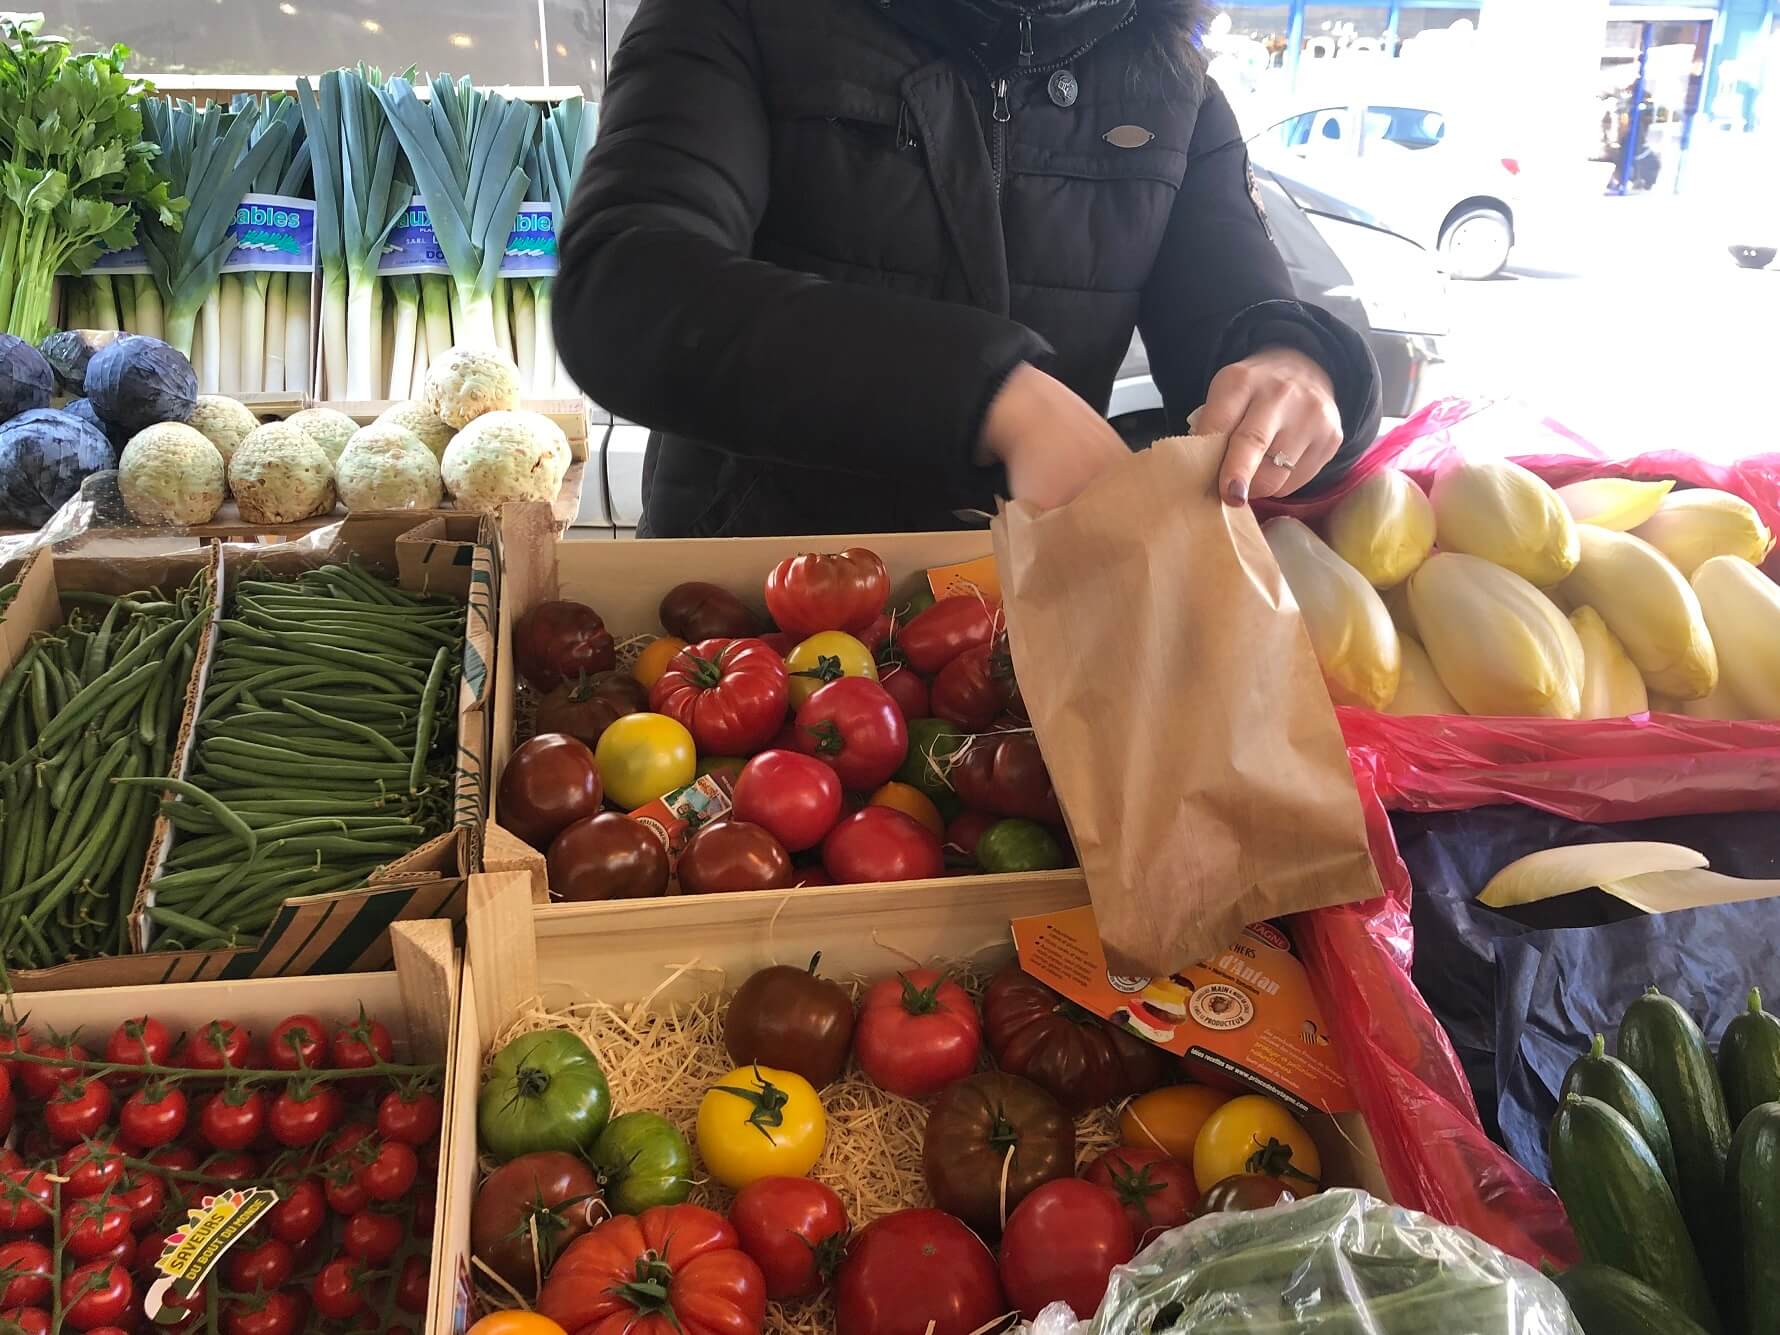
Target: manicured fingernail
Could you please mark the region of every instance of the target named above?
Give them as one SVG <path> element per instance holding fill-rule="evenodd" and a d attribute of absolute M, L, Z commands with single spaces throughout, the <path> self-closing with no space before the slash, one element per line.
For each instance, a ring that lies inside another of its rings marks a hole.
<path fill-rule="evenodd" d="M 1246 479 L 1236 478 L 1230 481 L 1226 489 L 1226 502 L 1233 506 L 1241 506 L 1247 504 L 1248 494 L 1248 485 Z"/>

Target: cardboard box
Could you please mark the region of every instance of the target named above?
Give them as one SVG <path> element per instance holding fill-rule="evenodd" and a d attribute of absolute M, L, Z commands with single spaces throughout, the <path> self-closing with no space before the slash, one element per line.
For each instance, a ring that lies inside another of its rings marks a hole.
<path fill-rule="evenodd" d="M 398 1064 L 443 1063 L 441 1147 L 452 1143 L 457 1122 L 467 1115 L 473 1136 L 474 1100 L 466 1109 L 454 1096 L 453 1074 L 461 994 L 461 961 L 453 947 L 451 925 L 436 920 L 397 924 L 391 931 L 394 971 L 351 975 L 184 983 L 174 986 L 149 985 L 126 993 L 113 988 L 74 990 L 36 995 L 12 1008 L 7 1018 L 26 1016 L 31 1029 L 77 1036 L 97 1053 L 110 1030 L 125 1017 L 147 1014 L 163 1021 L 174 1034 L 193 1032 L 213 1018 L 231 1018 L 259 1037 L 284 1016 L 307 1012 L 331 1025 L 356 1021 L 361 1007 L 390 1030 Z M 434 1212 L 434 1236 L 445 1220 L 446 1192 L 440 1189 Z"/>
<path fill-rule="evenodd" d="M 451 1079 L 458 1115 L 441 1154 L 444 1206 L 434 1263 L 431 1335 L 461 1335 L 470 1319 L 469 1219 L 478 1173 L 473 1105 L 488 1044 L 536 999 L 552 1010 L 591 1000 L 620 1004 L 648 999 L 656 1006 L 714 991 L 731 992 L 753 972 L 768 965 L 805 960 L 819 948 L 827 977 L 877 980 L 911 963 L 975 960 L 992 967 L 1013 957 L 1009 920 L 1026 912 L 1058 911 L 1086 904 L 1085 888 L 1056 883 L 1040 888 L 994 885 L 989 877 L 952 881 L 949 896 L 933 896 L 920 886 L 840 887 L 822 896 L 799 892 L 776 911 L 763 909 L 761 896 L 709 896 L 677 905 L 667 900 L 634 901 L 623 917 L 591 914 L 584 905 L 532 905 L 523 873 L 472 876 L 463 992 Z M 1382 1199 L 1390 1199 L 1366 1126 L 1356 1113 L 1304 1118 L 1320 1149 L 1327 1181 L 1360 1185 Z"/>
<path fill-rule="evenodd" d="M 403 587 L 447 593 L 465 600 L 466 637 L 457 713 L 456 826 L 377 871 L 363 888 L 287 901 L 256 946 L 234 950 L 155 952 L 145 909 L 152 901 L 152 881 L 174 845 L 175 832 L 163 816 L 154 827 L 134 918 L 135 953 L 12 973 L 12 987 L 23 992 L 371 970 L 388 967 L 391 948 L 387 930 L 394 922 L 424 918 L 461 918 L 465 905 L 465 878 L 477 864 L 488 744 L 490 673 L 499 568 L 499 529 L 487 516 L 456 515 L 417 523 L 402 517 L 348 518 L 340 523 L 334 543 L 258 548 L 211 547 L 190 556 L 157 560 L 215 560 L 225 595 L 232 576 L 249 565 L 291 574 L 350 553 L 381 574 L 398 577 Z M 201 654 L 176 755 L 178 774 L 184 774 L 210 659 L 207 652 Z M 113 578 L 99 573 L 120 568 L 117 560 L 54 556 L 58 569 L 73 564 L 86 579 Z"/>
<path fill-rule="evenodd" d="M 617 640 L 663 634 L 657 615 L 660 599 L 677 584 L 693 579 L 715 583 L 762 610 L 764 578 L 781 559 L 803 552 L 866 546 L 882 557 L 897 593 L 917 587 L 929 569 L 975 562 L 991 554 L 987 531 L 849 536 L 616 542 L 558 539 L 543 506 L 506 506 L 501 522 L 506 559 L 500 617 L 490 774 L 490 817 L 484 843 L 485 871 L 523 870 L 533 876 L 534 896 L 541 902 L 549 898 L 543 856 L 500 826 L 496 795 L 501 774 L 515 744 L 519 715 L 517 674 L 511 658 L 511 627 L 535 604 L 558 597 L 586 602 L 597 610 Z M 1040 894 L 1061 886 L 1087 897 L 1079 870 L 914 881 L 932 894 L 951 895 L 962 884 L 1023 887 Z M 617 920 L 645 901 L 621 900 L 582 907 Z M 828 887 L 797 889 L 799 897 L 826 895 Z M 751 899 L 746 894 L 701 897 L 718 900 Z M 689 901 L 672 897 L 669 906 Z"/>

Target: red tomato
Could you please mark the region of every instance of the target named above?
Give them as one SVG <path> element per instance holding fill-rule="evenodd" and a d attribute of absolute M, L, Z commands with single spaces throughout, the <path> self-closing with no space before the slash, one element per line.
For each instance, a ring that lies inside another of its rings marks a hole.
<path fill-rule="evenodd" d="M 776 748 L 756 755 L 744 767 L 734 786 L 734 819 L 762 826 L 792 853 L 816 846 L 840 818 L 842 803 L 842 786 L 834 770 L 810 756 Z"/>
<path fill-rule="evenodd" d="M 991 646 L 981 645 L 966 650 L 945 666 L 934 681 L 931 693 L 932 714 L 971 733 L 986 731 L 995 721 L 1007 702 L 1004 688 L 991 672 Z"/>
<path fill-rule="evenodd" d="M 836 1335 L 906 1335 L 913 1331 L 931 1335 L 969 1335 L 994 1323 L 1007 1311 L 993 1258 L 980 1239 L 961 1221 L 936 1209 L 898 1211 L 874 1221 L 853 1239 L 836 1282 Z"/>
<path fill-rule="evenodd" d="M 765 585 L 766 606 L 780 629 L 803 638 L 822 630 L 837 630 L 851 633 L 869 628 L 884 609 L 889 595 L 889 576 L 880 558 L 866 548 L 851 548 L 835 555 L 805 553 L 781 561 L 768 576 Z"/>
<path fill-rule="evenodd" d="M 881 671 L 878 682 L 897 705 L 905 721 L 930 717 L 930 697 L 928 684 L 906 665 L 897 665 Z"/>
<path fill-rule="evenodd" d="M 944 871 L 944 857 L 938 837 L 931 830 L 903 812 L 884 806 L 871 806 L 845 817 L 828 836 L 821 847 L 824 866 L 838 884 L 919 880 L 939 877 Z"/>
<path fill-rule="evenodd" d="M 421 1314 L 427 1310 L 430 1291 L 430 1273 L 425 1260 L 419 1256 L 410 1256 L 405 1260 L 397 1281 L 395 1299 L 398 1306 L 407 1312 Z"/>
<path fill-rule="evenodd" d="M 429 1090 L 407 1091 L 397 1090 L 385 1095 L 379 1104 L 377 1112 L 377 1132 L 387 1141 L 394 1141 L 415 1147 L 424 1146 L 438 1135 L 442 1120 L 442 1109 L 439 1096 Z"/>
<path fill-rule="evenodd" d="M 782 845 L 762 827 L 738 820 L 724 820 L 697 830 L 688 842 L 676 868 L 681 890 L 687 894 L 738 892 L 783 888 L 789 885 L 792 875 L 791 859 Z"/>
<path fill-rule="evenodd" d="M 897 623 L 890 611 L 886 610 L 881 612 L 867 627 L 856 633 L 856 638 L 870 650 L 875 653 L 891 639 Z"/>
<path fill-rule="evenodd" d="M 204 1070 L 221 1070 L 227 1068 L 243 1068 L 248 1066 L 251 1037 L 248 1031 L 231 1020 L 219 1019 L 210 1022 L 186 1040 L 182 1053 L 182 1064 Z"/>
<path fill-rule="evenodd" d="M 966 650 L 991 644 L 1000 612 L 979 595 L 956 595 L 938 601 L 907 622 L 898 633 L 897 642 L 908 664 L 918 672 L 928 676 L 937 674 Z"/>
<path fill-rule="evenodd" d="M 67 1275 L 62 1284 L 65 1323 L 77 1331 L 90 1331 L 103 1326 L 117 1324 L 130 1307 L 134 1294 L 134 1286 L 128 1271 L 117 1264 L 98 1262 L 80 1266 Z"/>
<path fill-rule="evenodd" d="M 765 1280 L 757 1264 L 739 1249 L 737 1235 L 723 1217 L 698 1205 L 655 1206 L 636 1216 L 619 1214 L 573 1240 L 554 1264 L 540 1291 L 535 1309 L 575 1335 L 598 1331 L 636 1335 L 759 1335 L 766 1314 Z M 633 1286 L 646 1281 L 662 1295 L 648 1306 Z"/>
<path fill-rule="evenodd" d="M 783 631 L 772 631 L 755 637 L 765 643 L 783 658 L 789 655 L 804 637 Z"/>
<path fill-rule="evenodd" d="M 271 1103 L 267 1116 L 267 1126 L 273 1139 L 283 1146 L 295 1148 L 314 1144 L 337 1126 L 343 1111 L 343 1098 L 333 1083 L 323 1083 L 306 1090 L 288 1087 L 280 1091 Z"/>
<path fill-rule="evenodd" d="M 165 1065 L 173 1053 L 173 1037 L 161 1021 L 145 1015 L 128 1019 L 119 1024 L 108 1039 L 104 1052 L 104 1061 L 130 1065 Z"/>
<path fill-rule="evenodd" d="M 1026 732 L 985 736 L 968 742 L 956 755 L 949 774 L 958 795 L 968 807 L 1007 817 L 1025 818 L 1054 826 L 1062 826 L 1062 815 L 1045 763 L 1035 738 Z"/>
<path fill-rule="evenodd" d="M 758 639 L 710 639 L 683 649 L 649 690 L 650 709 L 675 719 L 690 731 L 700 755 L 747 755 L 762 749 L 785 722 L 789 691 L 788 673 L 780 656 Z"/>
<path fill-rule="evenodd" d="M 274 1237 L 256 1241 L 251 1235 L 234 1246 L 225 1256 L 223 1269 L 229 1288 L 249 1293 L 257 1288 L 267 1292 L 280 1288 L 289 1278 L 294 1269 L 295 1257 L 290 1245 Z"/>
<path fill-rule="evenodd" d="M 48 1101 L 61 1086 L 78 1078 L 83 1070 L 77 1065 L 45 1065 L 33 1062 L 15 1063 L 15 1072 L 25 1093 L 37 1101 Z M 48 1042 L 34 1041 L 30 1051 L 35 1056 L 51 1058 L 69 1058 L 73 1063 L 90 1059 L 90 1053 L 82 1045 L 65 1040 L 53 1040 Z"/>
<path fill-rule="evenodd" d="M 183 1133 L 187 1125 L 189 1108 L 186 1094 L 178 1086 L 151 1084 L 135 1090 L 126 1098 L 119 1115 L 119 1136 L 127 1145 L 138 1150 L 149 1150 L 171 1143 Z"/>
<path fill-rule="evenodd" d="M 904 761 L 908 744 L 906 724 L 895 702 L 879 683 L 862 677 L 847 677 L 830 683 L 813 693 L 796 712 L 796 748 L 813 756 L 834 769 L 845 789 L 872 791 L 891 778 Z"/>
<path fill-rule="evenodd" d="M 57 1174 L 67 1179 L 62 1188 L 63 1199 L 82 1199 L 98 1195 L 118 1182 L 124 1175 L 124 1159 L 107 1139 L 98 1139 L 72 1146 L 59 1157 Z"/>
<path fill-rule="evenodd" d="M 364 1209 L 355 1213 L 348 1219 L 343 1232 L 341 1246 L 348 1256 L 374 1266 L 380 1265 L 394 1255 L 400 1246 L 403 1234 L 402 1222 L 397 1216 Z"/>
<path fill-rule="evenodd" d="M 9 1322 L 16 1327 L 20 1335 L 49 1335 L 51 1327 L 51 1316 L 48 1310 L 37 1307 L 23 1307 L 0 1310 L 0 1322 Z"/>
<path fill-rule="evenodd" d="M 599 813 L 604 792 L 593 751 L 578 739 L 558 732 L 532 737 L 516 749 L 502 773 L 497 790 L 499 821 L 506 829 L 541 851 L 546 850 L 555 836 L 570 825 Z"/>
<path fill-rule="evenodd" d="M 1113 1268 L 1129 1260 L 1135 1251 L 1132 1230 L 1117 1199 L 1108 1190 L 1080 1179 L 1062 1178 L 1038 1186 L 1014 1210 L 1004 1231 L 999 1254 L 1000 1275 L 1009 1300 L 1030 1322 L 1048 1302 L 1067 1302 L 1080 1320 L 1092 1317 L 1098 1308 Z"/>
<path fill-rule="evenodd" d="M 977 861 L 975 849 L 983 834 L 1002 818 L 989 813 L 973 810 L 967 810 L 954 819 L 948 826 L 944 850 L 948 856 L 954 855 L 975 865 Z"/>
<path fill-rule="evenodd" d="M 333 1067 L 340 1069 L 363 1069 L 375 1066 L 380 1061 L 386 1063 L 393 1061 L 393 1041 L 386 1027 L 380 1022 L 366 1017 L 361 1011 L 360 1018 L 354 1023 L 336 1030 L 330 1042 L 330 1053 Z"/>
<path fill-rule="evenodd" d="M 267 1061 L 272 1068 L 280 1070 L 319 1069 L 325 1062 L 327 1052 L 326 1027 L 319 1018 L 308 1014 L 296 1014 L 279 1021 L 270 1032 L 267 1041 Z"/>
<path fill-rule="evenodd" d="M 1190 1166 L 1159 1150 L 1124 1147 L 1108 1151 L 1093 1162 L 1083 1174 L 1083 1179 L 1112 1192 L 1123 1208 L 1138 1247 L 1157 1232 L 1182 1225 L 1190 1220 L 1200 1195 Z"/>
<path fill-rule="evenodd" d="M 50 1299 L 53 1270 L 53 1256 L 49 1247 L 34 1240 L 15 1240 L 0 1243 L 0 1310 L 46 1302 Z"/>
<path fill-rule="evenodd" d="M 163 1171 L 172 1172 L 190 1172 L 196 1170 L 199 1162 L 197 1154 L 188 1147 L 180 1145 L 172 1145 L 159 1148 L 147 1155 L 147 1161 Z"/>
<path fill-rule="evenodd" d="M 365 1299 L 362 1290 L 362 1269 L 360 1263 L 348 1258 L 338 1258 L 324 1265 L 311 1282 L 310 1295 L 316 1312 L 326 1319 L 341 1320 L 354 1316 L 365 1307 Z"/>
<path fill-rule="evenodd" d="M 279 1290 L 265 1294 L 263 1298 L 229 1303 L 223 1308 L 222 1323 L 224 1335 L 295 1335 L 303 1329 L 307 1303 L 299 1291 Z"/>
<path fill-rule="evenodd" d="M 548 690 L 565 680 L 612 669 L 616 661 L 614 639 L 596 611 L 581 603 L 563 600 L 542 602 L 523 615 L 513 629 L 513 652 L 516 669 L 529 684 L 539 690 Z"/>
<path fill-rule="evenodd" d="M 140 1235 L 137 1241 L 137 1254 L 135 1266 L 138 1271 L 153 1274 L 154 1263 L 164 1249 L 168 1235 L 158 1231 L 149 1231 Z"/>
<path fill-rule="evenodd" d="M 395 1201 L 406 1195 L 413 1185 L 418 1172 L 418 1160 L 413 1147 L 398 1141 L 386 1141 L 378 1147 L 375 1157 L 359 1165 L 355 1172 L 355 1180 L 372 1200 L 387 1203 Z"/>
<path fill-rule="evenodd" d="M 84 1078 L 61 1087 L 43 1109 L 43 1123 L 53 1141 L 62 1145 L 71 1145 L 98 1135 L 109 1119 L 113 1105 L 113 1097 L 109 1087 L 99 1078 Z"/>
<path fill-rule="evenodd" d="M 4 1138 L 10 1130 L 16 1113 L 16 1101 L 12 1088 L 12 1079 L 4 1066 L 0 1066 L 0 1139 Z"/>
<path fill-rule="evenodd" d="M 365 1209 L 369 1202 L 369 1196 L 351 1175 L 333 1171 L 324 1181 L 323 1189 L 327 1204 L 334 1213 L 343 1216 L 351 1216 Z"/>
<path fill-rule="evenodd" d="M 267 1228 L 272 1236 L 294 1246 L 317 1234 L 327 1219 L 327 1205 L 321 1186 L 312 1178 L 304 1178 L 291 1186 L 281 1200 L 266 1213 Z"/>
<path fill-rule="evenodd" d="M 778 1301 L 812 1296 L 826 1287 L 844 1258 L 849 1226 L 844 1204 L 831 1188 L 807 1178 L 769 1177 L 756 1180 L 738 1192 L 728 1216 L 742 1250 L 759 1265 L 765 1278 L 767 1298 Z"/>
<path fill-rule="evenodd" d="M 69 1201 L 63 1208 L 61 1226 L 65 1250 L 78 1261 L 96 1261 L 130 1238 L 133 1219 L 130 1209 L 106 1199 Z"/>
<path fill-rule="evenodd" d="M 975 1070 L 983 1041 L 980 1021 L 970 996 L 958 985 L 934 970 L 920 968 L 879 981 L 865 994 L 854 1036 L 854 1052 L 862 1070 L 883 1089 L 910 1099 L 921 1099 Z"/>
<path fill-rule="evenodd" d="M 203 1140 L 213 1148 L 220 1150 L 243 1150 L 252 1145 L 264 1128 L 266 1119 L 266 1099 L 258 1089 L 228 1089 L 201 1100 L 198 1117 L 198 1130 Z"/>
<path fill-rule="evenodd" d="M 199 1168 L 205 1179 L 204 1183 L 197 1184 L 201 1195 L 211 1194 L 214 1188 L 240 1182 L 258 1176 L 260 1169 L 259 1162 L 253 1154 L 236 1151 L 226 1151 L 213 1154 L 203 1161 Z"/>
<path fill-rule="evenodd" d="M 114 1197 L 117 1203 L 129 1209 L 132 1217 L 132 1228 L 139 1230 L 150 1228 L 158 1219 L 166 1199 L 166 1185 L 164 1179 L 151 1172 L 142 1171 L 127 1179 Z"/>

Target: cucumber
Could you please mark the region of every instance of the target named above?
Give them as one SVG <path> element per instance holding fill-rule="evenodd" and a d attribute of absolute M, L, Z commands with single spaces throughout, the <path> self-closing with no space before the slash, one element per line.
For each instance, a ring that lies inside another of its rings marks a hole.
<path fill-rule="evenodd" d="M 1772 1335 L 1780 1330 L 1780 1102 L 1768 1102 L 1750 1111 L 1739 1126 L 1730 1156 L 1733 1189 L 1741 1238 L 1744 1281 L 1744 1306 L 1748 1335 Z"/>
<path fill-rule="evenodd" d="M 1569 1216 L 1585 1261 L 1615 1267 L 1655 1288 L 1710 1333 L 1721 1329 L 1706 1280 L 1678 1206 L 1650 1149 L 1625 1117 L 1600 1100 L 1575 1094 L 1565 1097 L 1550 1127 L 1551 1180 Z"/>
<path fill-rule="evenodd" d="M 1751 989 L 1747 1010 L 1731 1021 L 1720 1042 L 1717 1065 L 1731 1126 L 1738 1126 L 1750 1111 L 1763 1104 L 1780 1100 L 1780 1018 L 1762 1010 L 1760 989 Z"/>
<path fill-rule="evenodd" d="M 1661 1108 L 1648 1085 L 1626 1064 L 1606 1054 L 1604 1038 L 1598 1034 L 1593 1037 L 1591 1051 L 1576 1059 L 1566 1074 L 1559 1097 L 1574 1093 L 1599 1099 L 1625 1116 L 1650 1149 L 1672 1191 L 1679 1193 L 1680 1185 L 1670 1133 Z"/>
<path fill-rule="evenodd" d="M 1618 1057 L 1641 1077 L 1656 1097 L 1671 1136 L 1679 1178 L 1678 1200 L 1699 1256 L 1705 1263 L 1721 1306 L 1732 1309 L 1739 1288 L 1733 1231 L 1723 1204 L 1725 1166 L 1732 1130 L 1714 1064 L 1700 1031 L 1681 1005 L 1652 988 L 1626 1009 L 1618 1036 Z"/>
<path fill-rule="evenodd" d="M 1585 1262 L 1553 1277 L 1586 1335 L 1705 1335 L 1704 1329 L 1650 1285 L 1608 1266 Z"/>

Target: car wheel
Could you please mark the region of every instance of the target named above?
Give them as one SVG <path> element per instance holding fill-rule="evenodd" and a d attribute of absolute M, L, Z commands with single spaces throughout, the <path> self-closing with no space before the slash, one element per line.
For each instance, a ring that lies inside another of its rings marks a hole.
<path fill-rule="evenodd" d="M 1732 256 L 1740 267 L 1748 269 L 1763 269 L 1773 262 L 1780 250 L 1773 247 L 1734 245 L 1728 248 Z"/>
<path fill-rule="evenodd" d="M 1513 243 L 1512 227 L 1508 218 L 1496 208 L 1478 207 L 1461 213 L 1449 221 L 1440 237 L 1439 248 L 1451 275 L 1457 279 L 1482 280 L 1496 276 L 1506 265 Z"/>

